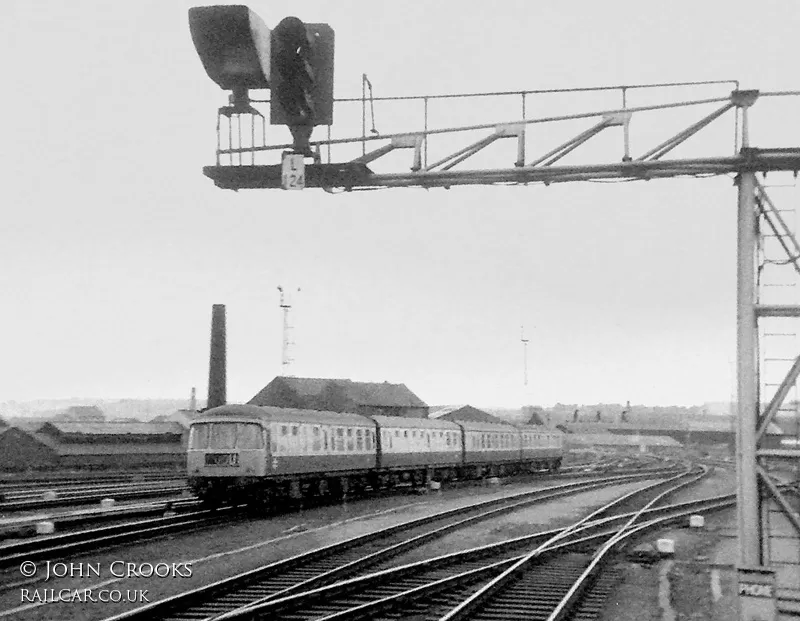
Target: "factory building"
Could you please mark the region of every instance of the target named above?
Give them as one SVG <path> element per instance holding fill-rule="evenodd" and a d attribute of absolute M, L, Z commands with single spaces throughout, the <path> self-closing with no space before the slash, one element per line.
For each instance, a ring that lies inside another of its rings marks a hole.
<path fill-rule="evenodd" d="M 249 405 L 306 409 L 339 412 L 347 412 L 365 415 L 379 415 L 427 418 L 429 413 L 429 407 L 403 384 L 356 382 L 346 379 L 304 378 L 279 376 L 274 379 L 249 401 Z"/>

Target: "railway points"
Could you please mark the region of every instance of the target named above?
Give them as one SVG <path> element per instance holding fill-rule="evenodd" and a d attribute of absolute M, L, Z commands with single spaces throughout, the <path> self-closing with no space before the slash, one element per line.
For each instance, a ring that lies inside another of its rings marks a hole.
<path fill-rule="evenodd" d="M 275 615 L 288 600 L 295 601 L 309 598 L 309 594 L 318 594 L 317 598 L 328 602 L 322 607 L 331 606 L 330 594 L 338 589 L 337 584 L 360 583 L 356 590 L 360 593 L 372 592 L 377 583 L 373 583 L 365 589 L 359 578 L 348 579 L 346 574 L 356 571 L 362 573 L 380 559 L 392 559 L 392 564 L 397 565 L 403 552 L 430 541 L 430 534 L 413 537 L 402 536 L 394 547 L 391 542 L 380 542 L 384 549 L 380 556 L 375 553 L 364 554 L 364 549 L 356 547 L 346 556 L 342 556 L 342 547 L 352 547 L 352 542 L 330 547 L 320 561 L 324 573 L 314 579 L 308 579 L 308 570 L 302 564 L 294 571 L 306 577 L 294 586 L 290 586 L 292 573 L 287 573 L 290 567 L 299 563 L 300 557 L 288 560 L 213 586 L 208 589 L 195 591 L 180 598 L 173 598 L 160 604 L 155 604 L 141 611 L 138 615 L 123 615 L 114 619 L 151 618 L 165 618 L 178 619 L 207 617 L 212 609 L 217 615 L 222 609 L 222 602 L 226 601 L 230 603 L 241 602 L 246 599 L 245 593 L 250 593 L 249 598 L 261 593 L 260 601 L 230 613 L 231 618 L 252 618 L 264 614 Z M 518 549 L 546 536 L 540 535 L 520 538 L 512 544 L 506 544 L 509 550 Z M 198 601 L 204 591 L 206 597 L 212 596 L 215 602 L 204 605 L 195 603 L 192 611 L 180 612 L 185 604 Z M 439 537 L 456 527 L 474 523 L 474 519 L 462 519 L 459 523 L 438 529 Z M 267 576 L 274 573 L 277 587 L 267 588 L 263 578 L 257 579 L 258 575 Z M 296 611 L 295 618 L 315 618 L 321 614 L 318 609 L 316 613 Z M 599 524 L 600 511 L 596 511 L 584 520 L 598 520 L 592 524 Z M 484 520 L 497 516 L 496 510 L 482 516 Z M 402 574 L 395 572 L 397 577 L 392 576 L 388 581 L 395 584 Z M 614 501 L 618 513 L 624 513 L 626 509 Z M 347 560 L 352 556 L 363 559 L 358 562 Z M 558 531 L 564 537 L 564 532 L 560 530 L 546 534 L 547 538 Z M 435 562 L 428 570 L 436 571 L 438 566 Z M 312 553 L 312 562 L 322 551 Z M 237 582 L 245 586 L 231 590 Z M 646 489 L 652 494 L 653 485 L 647 485 Z M 335 556 L 329 561 L 325 560 L 332 552 Z M 497 544 L 489 547 L 499 548 L 504 544 Z M 698 506 L 695 502 L 692 507 L 695 511 Z M 656 487 L 662 487 L 665 483 L 659 483 Z M 508 506 L 500 511 L 509 511 Z M 345 582 L 336 583 L 337 578 Z M 611 505 L 604 510 L 612 510 Z M 546 498 L 539 498 L 543 503 Z M 402 590 L 399 586 L 394 591 Z M 350 594 L 355 589 L 349 588 Z M 150 618 L 145 614 L 155 615 Z M 424 561 L 418 566 L 426 565 Z M 685 474 L 678 477 L 685 478 Z M 378 533 L 369 536 L 375 537 Z"/>

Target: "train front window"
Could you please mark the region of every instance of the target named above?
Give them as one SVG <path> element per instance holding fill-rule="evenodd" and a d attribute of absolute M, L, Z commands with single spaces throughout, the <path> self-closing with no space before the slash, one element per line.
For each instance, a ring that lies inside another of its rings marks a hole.
<path fill-rule="evenodd" d="M 218 449 L 234 449 L 236 442 L 236 423 L 217 423 L 212 426 L 209 444 L 209 448 Z"/>
<path fill-rule="evenodd" d="M 189 445 L 192 449 L 201 450 L 209 449 L 213 450 L 252 449 L 259 449 L 264 448 L 264 438 L 261 426 L 253 423 L 197 423 L 191 426 Z"/>
<path fill-rule="evenodd" d="M 260 449 L 264 447 L 262 434 L 260 425 L 249 423 L 239 423 L 237 426 L 237 440 L 236 447 L 242 449 Z"/>
<path fill-rule="evenodd" d="M 208 446 L 209 437 L 211 424 L 207 423 L 200 424 L 195 424 L 191 426 L 189 445 L 191 449 L 206 449 Z"/>

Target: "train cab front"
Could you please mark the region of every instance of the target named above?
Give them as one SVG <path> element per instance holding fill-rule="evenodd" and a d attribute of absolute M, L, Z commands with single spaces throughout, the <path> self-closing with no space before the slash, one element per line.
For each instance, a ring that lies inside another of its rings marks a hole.
<path fill-rule="evenodd" d="M 246 500 L 247 491 L 266 475 L 266 464 L 267 430 L 257 422 L 212 419 L 192 423 L 190 428 L 187 457 L 187 468 L 190 489 L 207 505 L 234 504 Z"/>

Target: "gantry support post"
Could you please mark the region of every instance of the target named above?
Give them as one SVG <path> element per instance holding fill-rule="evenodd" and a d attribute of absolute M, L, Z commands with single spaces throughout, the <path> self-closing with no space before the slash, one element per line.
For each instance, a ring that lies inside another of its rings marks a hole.
<path fill-rule="evenodd" d="M 738 237 L 737 260 L 737 390 L 738 396 L 737 429 L 737 500 L 739 552 L 738 577 L 739 611 L 741 621 L 775 621 L 776 615 L 775 572 L 764 565 L 765 561 L 762 521 L 762 505 L 759 486 L 759 467 L 757 461 L 757 430 L 759 410 L 757 383 L 757 360 L 756 267 L 755 263 L 757 215 L 755 198 L 756 180 L 754 172 L 744 171 L 738 175 Z M 743 119 L 747 117 L 747 110 L 743 109 Z M 743 141 L 746 147 L 746 133 Z"/>
<path fill-rule="evenodd" d="M 757 180 L 753 170 L 742 169 L 738 176 L 737 311 L 737 506 L 739 553 L 738 577 L 739 609 L 741 621 L 772 621 L 776 618 L 775 573 L 765 565 L 761 500 L 759 484 L 758 443 L 757 433 L 760 408 L 757 385 L 758 379 L 756 289 L 757 210 L 756 201 Z M 743 150 L 749 147 L 748 126 L 748 109 L 758 97 L 758 91 L 733 91 L 731 98 L 733 104 L 740 108 L 742 121 L 741 133 Z"/>
<path fill-rule="evenodd" d="M 742 172 L 738 178 L 738 251 L 737 274 L 737 340 L 738 444 L 737 467 L 738 489 L 738 525 L 740 564 L 747 567 L 761 566 L 761 545 L 760 504 L 756 465 L 756 431 L 758 410 L 756 365 L 755 262 L 756 239 L 755 172 Z"/>

